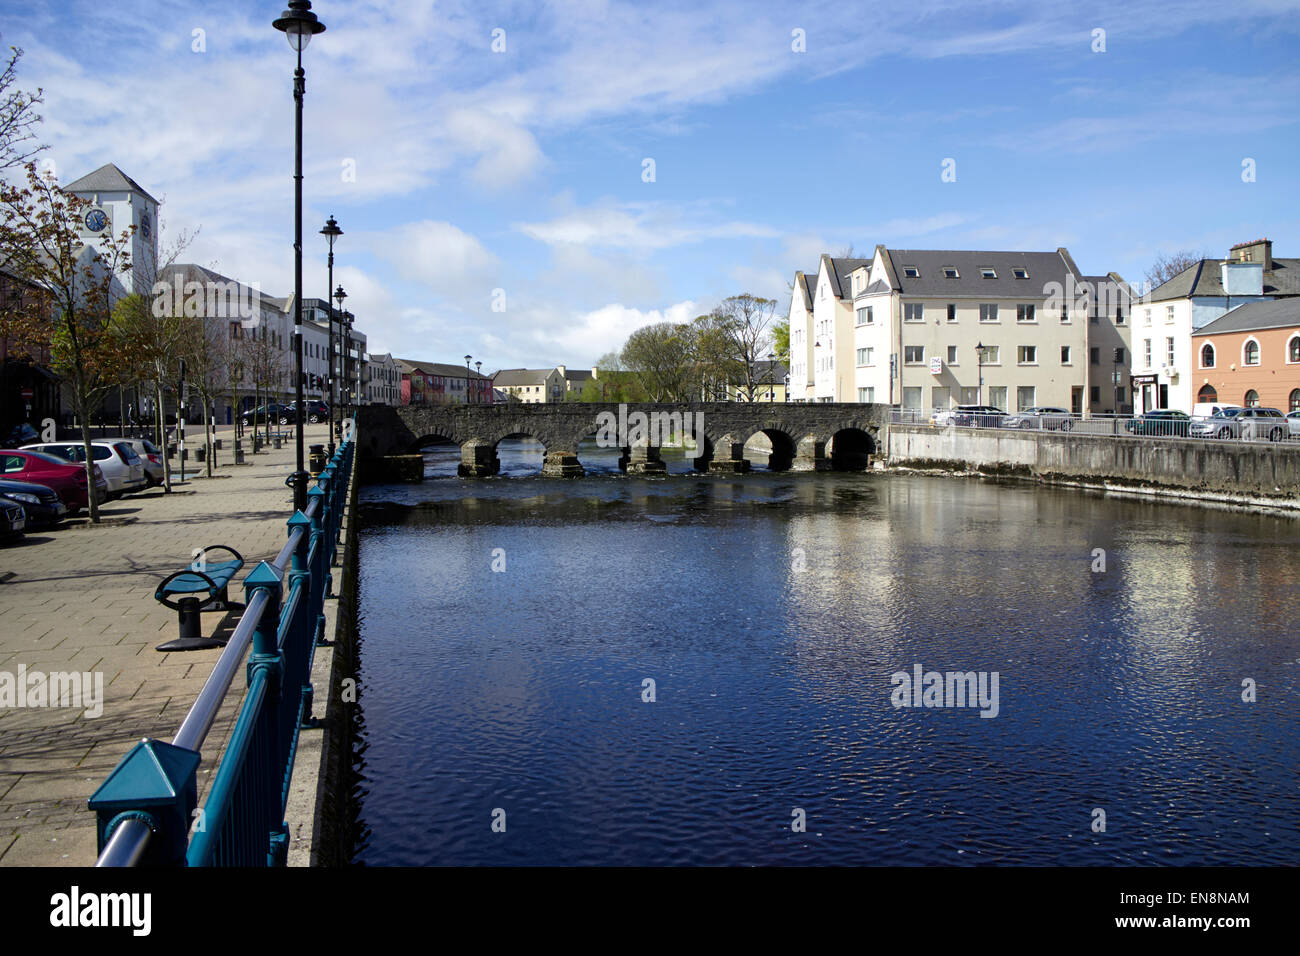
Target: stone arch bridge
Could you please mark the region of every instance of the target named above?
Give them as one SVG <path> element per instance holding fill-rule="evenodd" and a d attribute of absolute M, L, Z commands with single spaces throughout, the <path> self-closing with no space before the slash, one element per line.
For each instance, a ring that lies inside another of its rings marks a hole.
<path fill-rule="evenodd" d="M 451 441 L 461 446 L 460 476 L 489 476 L 500 470 L 495 446 L 505 438 L 532 437 L 545 447 L 543 475 L 577 477 L 585 472 L 576 452 L 582 439 L 593 437 L 600 446 L 621 448 L 620 466 L 630 474 L 664 473 L 660 450 L 666 444 L 676 445 L 684 432 L 699 452 L 693 464 L 700 471 L 738 473 L 750 469 L 742 451 L 748 439 L 762 432 L 772 444 L 769 466 L 775 470 L 817 471 L 863 469 L 881 442 L 879 434 L 890 418 L 888 404 L 780 403 L 571 403 L 543 404 L 507 403 L 481 405 L 461 404 L 395 407 L 378 405 L 361 406 L 357 412 L 358 449 L 366 475 L 420 478 L 419 449 L 437 441 Z"/>

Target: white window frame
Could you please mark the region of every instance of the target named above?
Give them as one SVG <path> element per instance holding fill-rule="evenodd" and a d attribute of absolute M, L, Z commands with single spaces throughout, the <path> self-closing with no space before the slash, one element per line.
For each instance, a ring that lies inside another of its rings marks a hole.
<path fill-rule="evenodd" d="M 1061 350 L 1061 364 L 1064 366 L 1072 365 L 1072 347 L 1068 345 L 1060 346 Z"/>
<path fill-rule="evenodd" d="M 1000 324 L 999 310 L 998 303 L 980 303 L 980 322 L 983 324 Z M 991 310 L 991 317 L 986 318 L 986 310 Z"/>
<path fill-rule="evenodd" d="M 1217 350 L 1212 342 L 1206 341 L 1198 351 L 1198 358 L 1199 368 L 1204 369 L 1211 369 L 1216 368 L 1217 358 Z M 1210 351 L 1210 364 L 1205 364 L 1205 351 L 1208 347 Z"/>
<path fill-rule="evenodd" d="M 904 345 L 904 364 L 910 366 L 925 365 L 925 345 Z M 919 358 L 908 360 L 907 355 L 909 350 L 919 350 Z"/>
<path fill-rule="evenodd" d="M 924 322 L 924 303 L 903 303 L 904 315 L 904 323 L 917 324 Z M 914 314 L 919 311 L 919 316 L 914 318 L 908 318 L 910 312 Z"/>
<path fill-rule="evenodd" d="M 1017 324 L 1037 324 L 1038 320 L 1035 304 L 1031 303 L 1017 303 Z M 1028 318 L 1024 317 L 1028 314 Z"/>
<path fill-rule="evenodd" d="M 1285 364 L 1300 364 L 1300 361 L 1293 360 L 1291 357 L 1293 344 L 1300 345 L 1300 335 L 1292 335 L 1287 341 L 1284 354 Z"/>
<path fill-rule="evenodd" d="M 1258 367 L 1262 365 L 1262 349 L 1259 342 L 1254 336 L 1250 336 L 1242 343 L 1241 358 L 1241 363 L 1243 367 Z M 1255 344 L 1257 361 L 1252 363 L 1247 360 L 1247 348 L 1251 343 Z"/>
<path fill-rule="evenodd" d="M 1037 355 L 1037 345 L 1019 345 L 1017 348 L 1017 366 L 1038 366 Z M 1027 349 L 1032 351 L 1032 358 L 1027 360 L 1024 356 Z"/>

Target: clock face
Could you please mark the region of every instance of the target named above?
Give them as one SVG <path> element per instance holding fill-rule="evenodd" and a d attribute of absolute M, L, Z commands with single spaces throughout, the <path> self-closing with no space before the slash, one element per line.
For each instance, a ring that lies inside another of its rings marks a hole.
<path fill-rule="evenodd" d="M 105 211 L 101 209 L 92 209 L 85 214 L 84 219 L 84 223 L 88 231 L 97 233 L 106 228 L 108 221 Z"/>

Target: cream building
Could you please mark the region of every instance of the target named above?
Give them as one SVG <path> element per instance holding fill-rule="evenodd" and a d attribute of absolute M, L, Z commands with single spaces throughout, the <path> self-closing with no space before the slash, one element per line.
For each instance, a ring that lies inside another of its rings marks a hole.
<path fill-rule="evenodd" d="M 852 295 L 849 282 L 849 275 L 870 260 L 833 257 L 823 254 L 815 276 L 797 272 L 791 307 L 791 401 L 854 402 Z"/>
<path fill-rule="evenodd" d="M 1082 276 L 1064 247 L 1053 252 L 898 250 L 878 246 L 873 257 L 851 273 L 856 401 L 890 403 L 923 414 L 961 404 L 990 404 L 1011 412 L 1035 406 L 1061 407 L 1084 413 L 1090 353 L 1088 312 L 1067 293 L 1082 286 Z"/>

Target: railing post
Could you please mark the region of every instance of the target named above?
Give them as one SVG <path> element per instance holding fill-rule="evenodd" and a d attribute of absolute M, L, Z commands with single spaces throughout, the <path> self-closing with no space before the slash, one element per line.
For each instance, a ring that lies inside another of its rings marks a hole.
<path fill-rule="evenodd" d="M 115 829 L 126 820 L 140 819 L 153 831 L 140 864 L 152 866 L 184 866 L 191 822 L 197 803 L 196 770 L 202 758 L 198 752 L 145 737 L 126 755 L 89 800 L 89 808 L 97 814 L 98 853 L 102 854 Z"/>
<path fill-rule="evenodd" d="M 278 634 L 283 586 L 279 575 L 269 563 L 263 561 L 245 578 L 246 603 L 250 602 L 255 592 L 261 589 L 267 593 L 266 605 L 253 633 L 253 645 L 247 666 L 248 681 L 250 685 L 260 676 L 265 680 L 267 689 L 264 707 L 259 718 L 261 725 L 258 731 L 268 750 L 269 765 L 256 779 L 255 801 L 263 803 L 265 819 L 274 821 L 268 835 L 267 866 L 281 866 L 287 857 L 288 827 L 282 819 L 281 788 L 286 758 L 279 733 L 284 663 L 279 647 Z"/>

